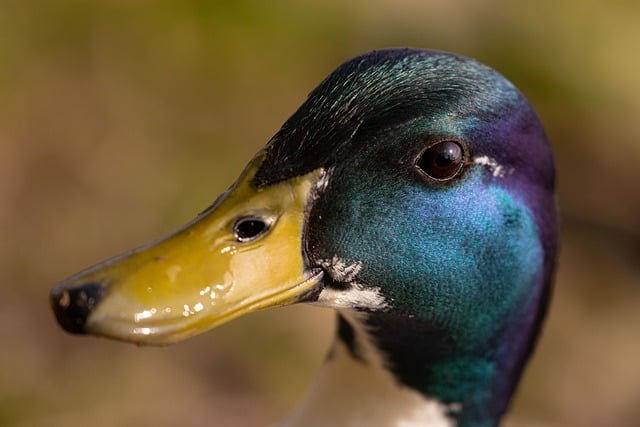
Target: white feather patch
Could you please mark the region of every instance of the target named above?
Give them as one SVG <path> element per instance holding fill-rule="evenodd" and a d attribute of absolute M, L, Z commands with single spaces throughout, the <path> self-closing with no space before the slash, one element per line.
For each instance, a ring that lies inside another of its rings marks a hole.
<path fill-rule="evenodd" d="M 320 264 L 331 278 L 337 282 L 345 284 L 346 288 L 342 289 L 324 288 L 321 292 L 315 304 L 339 309 L 364 308 L 375 310 L 387 308 L 388 304 L 383 296 L 379 287 L 367 286 L 357 282 L 356 277 L 362 269 L 362 263 L 358 262 L 349 264 L 335 255 L 332 259 L 320 261 Z"/>
<path fill-rule="evenodd" d="M 331 278 L 338 282 L 349 283 L 355 280 L 356 276 L 362 270 L 362 263 L 359 262 L 348 264 L 337 256 L 335 254 L 331 260 L 324 260 L 320 261 L 320 265 L 328 272 Z"/>
<path fill-rule="evenodd" d="M 489 167 L 492 171 L 493 176 L 502 178 L 508 174 L 512 174 L 515 170 L 513 168 L 507 169 L 503 166 L 499 164 L 496 160 L 490 157 L 486 156 L 480 156 L 473 159 L 475 164 L 483 165 Z"/>
<path fill-rule="evenodd" d="M 380 310 L 388 307 L 388 304 L 380 292 L 380 288 L 374 287 L 366 287 L 357 283 L 351 283 L 349 288 L 344 290 L 336 289 L 324 288 L 319 295 L 317 300 L 314 304 L 340 309 L 365 308 L 373 310 Z"/>

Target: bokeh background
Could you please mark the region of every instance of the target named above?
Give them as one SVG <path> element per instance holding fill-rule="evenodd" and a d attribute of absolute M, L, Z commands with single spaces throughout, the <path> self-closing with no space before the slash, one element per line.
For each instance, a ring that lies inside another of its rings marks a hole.
<path fill-rule="evenodd" d="M 501 71 L 521 88 L 539 111 L 557 153 L 563 240 L 555 297 L 541 343 L 518 392 L 507 426 L 640 426 L 640 3 L 636 1 L 540 0 L 535 2 L 452 0 L 255 1 L 0 0 L 0 426 L 261 426 L 277 420 L 299 400 L 325 355 L 334 328 L 331 312 L 303 306 L 256 314 L 169 348 L 142 348 L 104 340 L 69 336 L 56 327 L 47 302 L 48 289 L 58 280 L 100 260 L 163 235 L 194 216 L 232 182 L 246 162 L 264 144 L 321 79 L 344 60 L 369 49 L 396 46 L 413 46 L 455 51 L 478 59 Z"/>

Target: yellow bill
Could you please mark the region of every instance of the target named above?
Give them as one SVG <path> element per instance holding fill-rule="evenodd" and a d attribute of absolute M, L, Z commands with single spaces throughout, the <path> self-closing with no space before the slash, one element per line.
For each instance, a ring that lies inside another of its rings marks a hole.
<path fill-rule="evenodd" d="M 322 174 L 320 170 L 264 188 L 255 187 L 250 183 L 263 158 L 259 156 L 250 163 L 233 187 L 220 197 L 216 203 L 184 227 L 163 239 L 90 268 L 57 285 L 51 294 L 52 306 L 61 325 L 71 332 L 96 334 L 138 343 L 161 344 L 171 343 L 202 332 L 247 313 L 266 308 L 291 304 L 313 291 L 322 278 L 322 271 L 306 269 L 302 244 L 308 206 Z"/>

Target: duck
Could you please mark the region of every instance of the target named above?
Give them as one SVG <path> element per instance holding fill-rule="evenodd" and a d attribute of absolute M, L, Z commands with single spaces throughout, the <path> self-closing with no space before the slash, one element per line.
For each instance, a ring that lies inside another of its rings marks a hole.
<path fill-rule="evenodd" d="M 324 364 L 304 401 L 283 422 L 283 426 L 432 426 L 485 427 L 500 425 L 540 333 L 550 300 L 558 243 L 554 156 L 541 121 L 522 93 L 501 74 L 473 59 L 447 52 L 410 48 L 374 50 L 347 61 L 325 78 L 244 169 L 235 183 L 189 223 L 168 236 L 98 264 L 54 285 L 49 298 L 58 324 L 69 333 L 95 335 L 138 344 L 162 345 L 177 342 L 258 310 L 303 303 L 330 308 L 336 312 L 336 334 Z"/>

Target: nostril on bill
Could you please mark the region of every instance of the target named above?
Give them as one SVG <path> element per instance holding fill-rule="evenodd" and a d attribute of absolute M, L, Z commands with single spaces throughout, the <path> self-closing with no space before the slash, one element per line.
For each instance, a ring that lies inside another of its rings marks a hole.
<path fill-rule="evenodd" d="M 78 334 L 86 333 L 85 327 L 87 319 L 93 310 L 105 295 L 105 287 L 100 283 L 94 281 L 71 288 L 66 288 L 62 286 L 58 286 L 53 289 L 50 296 L 50 301 L 58 323 L 67 331 L 71 333 Z"/>

